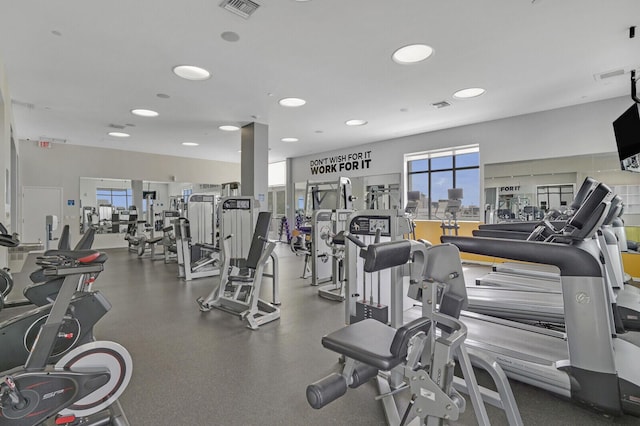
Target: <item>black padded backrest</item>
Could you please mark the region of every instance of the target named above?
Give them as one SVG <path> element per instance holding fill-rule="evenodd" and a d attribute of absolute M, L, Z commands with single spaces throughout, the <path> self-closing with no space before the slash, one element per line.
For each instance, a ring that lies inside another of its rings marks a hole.
<path fill-rule="evenodd" d="M 393 267 L 403 265 L 409 261 L 411 250 L 411 244 L 409 240 L 395 241 L 371 244 L 367 246 L 364 264 L 364 272 L 374 272 Z"/>
<path fill-rule="evenodd" d="M 597 181 L 590 177 L 587 177 L 582 184 L 575 196 L 575 197 L 570 206 L 571 209 L 575 210 L 579 208 L 586 199 L 595 185 L 597 184 Z"/>
<path fill-rule="evenodd" d="M 420 332 L 428 333 L 431 326 L 431 320 L 427 318 L 418 318 L 397 329 L 390 347 L 390 352 L 394 358 L 402 358 L 406 357 L 408 349 L 408 344 L 410 339 Z"/>
<path fill-rule="evenodd" d="M 93 228 L 88 228 L 90 229 L 86 230 L 83 236 L 78 242 L 74 248 L 74 250 L 86 250 L 91 249 L 92 246 L 94 241 L 95 235 L 95 229 Z"/>
<path fill-rule="evenodd" d="M 257 221 L 250 248 L 247 257 L 246 266 L 251 269 L 256 269 L 263 250 L 266 238 L 267 238 L 271 219 L 271 212 L 260 212 Z"/>
<path fill-rule="evenodd" d="M 600 182 L 587 198 L 581 206 L 569 220 L 566 224 L 578 230 L 571 233 L 571 238 L 580 239 L 591 237 L 600 225 L 604 214 L 606 214 L 608 206 L 605 202 L 611 191 L 609 187 Z"/>
<path fill-rule="evenodd" d="M 59 240 L 58 245 L 58 250 L 71 250 L 70 243 L 70 229 L 69 225 L 65 225 L 62 230 Z"/>

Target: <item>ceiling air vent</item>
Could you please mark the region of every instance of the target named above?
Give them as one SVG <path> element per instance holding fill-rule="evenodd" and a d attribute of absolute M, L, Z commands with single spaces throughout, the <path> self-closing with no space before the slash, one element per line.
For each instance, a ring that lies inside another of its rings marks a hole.
<path fill-rule="evenodd" d="M 36 106 L 32 103 L 23 102 L 18 100 L 12 99 L 11 102 L 13 105 L 27 108 L 28 109 L 33 110 L 35 107 Z"/>
<path fill-rule="evenodd" d="M 432 103 L 431 106 L 437 109 L 439 109 L 451 106 L 451 105 L 449 102 L 445 101 L 439 101 L 441 102 Z"/>
<path fill-rule="evenodd" d="M 219 6 L 247 20 L 260 6 L 260 5 L 250 0 L 223 0 Z"/>
<path fill-rule="evenodd" d="M 614 77 L 621 76 L 628 73 L 632 70 L 636 69 L 637 71 L 640 67 L 626 67 L 617 69 L 594 74 L 594 79 L 597 81 L 608 79 Z"/>
<path fill-rule="evenodd" d="M 120 125 L 111 123 L 111 124 L 108 125 L 109 128 L 121 130 L 126 128 L 125 127 L 124 125 Z"/>

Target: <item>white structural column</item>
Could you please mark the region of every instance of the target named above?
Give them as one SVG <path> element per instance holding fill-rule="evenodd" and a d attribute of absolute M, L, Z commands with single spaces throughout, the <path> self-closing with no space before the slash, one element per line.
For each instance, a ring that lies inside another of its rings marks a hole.
<path fill-rule="evenodd" d="M 286 193 L 285 214 L 287 218 L 289 225 L 291 231 L 295 223 L 296 200 L 295 183 L 293 177 L 293 172 L 292 167 L 293 163 L 293 159 L 289 157 L 286 160 Z"/>
<path fill-rule="evenodd" d="M 143 181 L 141 180 L 131 180 L 133 204 L 137 207 L 138 211 L 138 219 L 141 220 L 143 219 Z"/>
<path fill-rule="evenodd" d="M 267 194 L 268 194 L 268 126 L 260 123 L 251 123 L 242 127 L 241 132 L 241 195 L 246 196 L 253 196 L 260 204 L 260 210 L 264 211 L 268 210 Z"/>

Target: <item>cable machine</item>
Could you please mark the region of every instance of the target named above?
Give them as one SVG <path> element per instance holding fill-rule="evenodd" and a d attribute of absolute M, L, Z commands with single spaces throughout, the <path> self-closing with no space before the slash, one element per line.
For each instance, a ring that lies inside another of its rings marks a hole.
<path fill-rule="evenodd" d="M 187 203 L 186 208 L 188 218 L 181 218 L 174 222 L 178 267 L 178 277 L 189 281 L 193 279 L 218 275 L 220 271 L 220 255 L 217 246 L 218 241 L 216 232 L 217 214 L 217 197 L 213 194 L 191 194 Z"/>
<path fill-rule="evenodd" d="M 312 221 L 312 249 L 313 253 L 312 260 L 312 285 L 319 285 L 323 283 L 330 283 L 319 287 L 318 294 L 322 297 L 332 300 L 344 301 L 344 250 L 345 246 L 344 235 L 349 217 L 354 211 L 339 208 L 338 210 L 319 210 L 315 212 Z"/>
<path fill-rule="evenodd" d="M 359 255 L 360 248 L 351 241 L 347 241 L 345 247 L 346 296 L 347 300 L 345 307 L 345 320 L 347 324 L 355 323 L 366 318 L 374 318 L 395 328 L 399 328 L 403 323 L 403 310 L 389 310 L 389 306 L 404 306 L 404 297 L 403 273 L 400 268 L 393 268 L 371 274 L 364 273 L 364 261 Z M 347 230 L 350 236 L 358 238 L 366 245 L 376 242 L 394 241 L 402 239 L 411 232 L 411 228 L 409 219 L 402 210 L 363 210 L 352 214 L 349 218 L 347 224 Z M 381 290 L 384 282 L 385 291 Z"/>

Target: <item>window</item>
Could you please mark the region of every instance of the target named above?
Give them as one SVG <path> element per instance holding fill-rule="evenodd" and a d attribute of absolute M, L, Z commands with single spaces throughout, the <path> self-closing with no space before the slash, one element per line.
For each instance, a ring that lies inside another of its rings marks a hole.
<path fill-rule="evenodd" d="M 553 185 L 537 186 L 537 196 L 538 206 L 545 212 L 550 209 L 563 210 L 567 209 L 574 197 L 574 188 L 573 184 L 568 184 L 564 185 Z"/>
<path fill-rule="evenodd" d="M 126 210 L 132 203 L 132 189 L 104 188 L 97 188 L 96 191 L 97 205 L 110 205 L 116 208 L 120 207 Z"/>
<path fill-rule="evenodd" d="M 479 161 L 479 146 L 467 146 L 458 148 L 409 154 L 405 155 L 405 160 L 407 175 L 407 191 L 420 191 L 420 199 L 417 218 L 437 220 L 444 218 L 444 211 L 448 197 L 448 190 L 452 188 L 461 188 L 463 192 L 462 206 L 457 218 L 465 220 L 479 220 L 480 214 L 480 184 Z"/>

